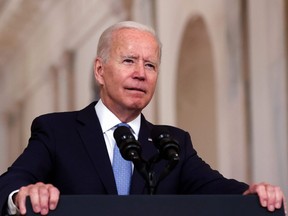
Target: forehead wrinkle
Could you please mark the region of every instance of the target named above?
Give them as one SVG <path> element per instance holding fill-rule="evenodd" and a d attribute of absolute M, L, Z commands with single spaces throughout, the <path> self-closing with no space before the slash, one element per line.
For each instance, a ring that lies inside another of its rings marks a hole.
<path fill-rule="evenodd" d="M 152 41 L 148 44 L 145 45 L 147 49 L 147 50 L 151 49 L 151 44 L 152 43 L 156 43 L 156 59 L 149 60 L 147 57 L 147 61 L 157 63 L 155 64 L 160 64 L 161 60 L 161 46 L 158 42 L 157 44 L 157 40 L 154 35 L 147 31 L 142 31 L 137 29 L 123 28 L 124 29 L 119 29 L 115 31 L 112 33 L 113 35 L 111 39 L 111 44 L 115 44 L 117 48 L 115 49 L 121 49 L 120 47 L 126 44 L 127 42 L 127 35 L 121 33 L 124 32 L 128 32 L 128 38 L 133 39 L 133 38 L 138 40 L 138 39 L 142 40 L 143 35 L 145 35 L 145 37 L 152 37 Z M 127 50 L 133 49 L 134 44 L 131 48 L 131 46 L 126 47 L 129 49 Z M 139 34 L 130 34 L 134 32 L 139 32 Z M 144 60 L 146 59 L 144 58 L 143 58 Z"/>
<path fill-rule="evenodd" d="M 135 59 L 139 59 L 140 58 L 139 55 L 129 54 L 125 55 L 127 54 L 121 55 L 122 58 L 126 58 Z"/>

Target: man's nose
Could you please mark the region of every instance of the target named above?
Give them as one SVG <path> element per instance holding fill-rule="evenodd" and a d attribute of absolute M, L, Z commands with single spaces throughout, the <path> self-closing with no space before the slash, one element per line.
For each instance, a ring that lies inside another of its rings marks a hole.
<path fill-rule="evenodd" d="M 145 67 L 144 63 L 140 61 L 138 64 L 136 64 L 134 72 L 134 78 L 140 79 L 143 80 L 146 78 L 146 74 Z"/>

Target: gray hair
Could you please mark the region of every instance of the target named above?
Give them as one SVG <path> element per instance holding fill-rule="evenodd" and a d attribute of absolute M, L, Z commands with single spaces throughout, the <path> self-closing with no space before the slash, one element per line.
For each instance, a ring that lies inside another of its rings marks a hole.
<path fill-rule="evenodd" d="M 136 29 L 141 31 L 145 31 L 151 33 L 155 38 L 158 44 L 159 50 L 159 63 L 161 60 L 161 55 L 162 45 L 160 41 L 153 28 L 150 27 L 143 24 L 132 21 L 124 21 L 115 24 L 106 29 L 102 34 L 99 39 L 97 50 L 97 56 L 103 59 L 104 62 L 108 60 L 110 52 L 113 32 L 114 32 L 121 29 Z"/>

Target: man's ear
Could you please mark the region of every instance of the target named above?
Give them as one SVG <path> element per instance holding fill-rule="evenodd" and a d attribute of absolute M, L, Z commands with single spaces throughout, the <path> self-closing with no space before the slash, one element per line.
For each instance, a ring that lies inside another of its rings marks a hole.
<path fill-rule="evenodd" d="M 94 62 L 94 76 L 97 82 L 101 85 L 103 84 L 103 69 L 104 71 L 103 64 L 103 60 L 101 58 L 97 57 Z"/>

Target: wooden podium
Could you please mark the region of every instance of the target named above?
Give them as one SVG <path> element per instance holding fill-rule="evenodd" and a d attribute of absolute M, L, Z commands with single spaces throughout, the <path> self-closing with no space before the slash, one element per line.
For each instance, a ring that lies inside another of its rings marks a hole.
<path fill-rule="evenodd" d="M 50 211 L 49 215 L 54 216 L 85 216 L 89 215 L 102 216 L 187 216 L 212 216 L 210 215 L 228 216 L 285 216 L 283 205 L 280 210 L 276 210 L 272 213 L 265 208 L 261 208 L 257 195 L 251 195 L 246 196 L 238 195 L 133 195 L 127 196 L 105 195 L 61 195 L 57 210 Z M 27 211 L 27 216 L 36 215 L 32 210 L 30 201 L 28 198 L 27 203 L 28 213 Z"/>

